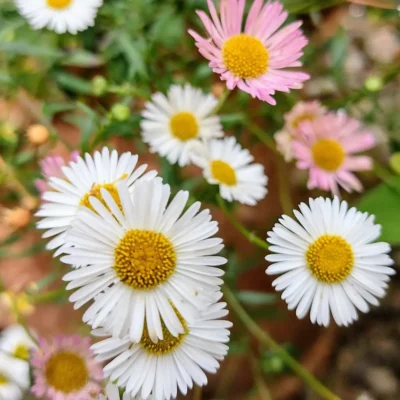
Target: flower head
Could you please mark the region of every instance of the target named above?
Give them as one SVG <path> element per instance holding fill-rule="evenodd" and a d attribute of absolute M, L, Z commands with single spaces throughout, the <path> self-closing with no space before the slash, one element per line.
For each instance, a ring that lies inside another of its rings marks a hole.
<path fill-rule="evenodd" d="M 328 326 L 331 314 L 338 325 L 348 325 L 358 319 L 357 310 L 365 313 L 369 311 L 369 304 L 378 305 L 377 299 L 385 295 L 389 276 L 396 272 L 389 267 L 394 262 L 388 255 L 391 246 L 384 242 L 373 243 L 381 234 L 381 226 L 374 224 L 374 217 L 358 211 L 354 208 L 349 209 L 345 201 L 340 202 L 336 196 L 333 200 L 321 198 L 310 199 L 309 204 L 300 203 L 300 211 L 294 211 L 297 221 L 284 214 L 268 235 L 271 254 L 265 258 L 272 264 L 265 271 L 270 275 L 281 274 L 273 283 L 277 291 L 283 291 L 282 297 L 288 304 L 289 310 L 296 309 L 297 317 L 302 318 L 309 312 L 313 323 Z"/>
<path fill-rule="evenodd" d="M 5 400 L 21 400 L 23 397 L 23 391 L 29 387 L 29 366 L 27 362 L 13 357 L 6 354 L 2 351 L 0 351 L 0 399 Z"/>
<path fill-rule="evenodd" d="M 300 30 L 301 22 L 294 22 L 281 29 L 280 28 L 288 16 L 281 3 L 277 2 L 263 4 L 265 0 L 254 0 L 244 25 L 244 18 L 245 0 L 220 0 L 220 17 L 212 0 L 208 0 L 208 6 L 211 18 L 202 11 L 197 11 L 209 36 L 205 38 L 193 31 L 189 31 L 196 41 L 196 45 L 203 56 L 210 61 L 209 65 L 215 73 L 220 74 L 222 80 L 227 81 L 227 87 L 231 90 L 236 87 L 263 101 L 275 105 L 276 101 L 273 97 L 276 91 L 288 92 L 292 89 L 298 89 L 302 87 L 303 82 L 309 78 L 308 74 L 286 70 L 288 68 L 301 66 L 299 59 L 302 55 L 302 50 L 308 42 Z"/>
<path fill-rule="evenodd" d="M 51 190 L 49 183 L 49 181 L 52 177 L 61 178 L 63 177 L 62 167 L 66 164 L 64 160 L 61 156 L 55 155 L 57 156 L 48 156 L 39 162 L 41 170 L 44 179 L 38 179 L 35 181 L 35 185 L 41 196 L 42 197 L 44 193 Z M 79 156 L 79 151 L 73 151 L 70 156 L 69 161 L 76 162 Z"/>
<path fill-rule="evenodd" d="M 104 0 L 87 0 L 83 1 L 79 0 L 15 0 L 16 5 L 21 15 L 27 19 L 33 29 L 41 29 L 45 27 L 58 33 L 59 34 L 67 32 L 74 34 L 85 30 L 89 27 L 94 25 L 94 21 L 98 10 Z"/>
<path fill-rule="evenodd" d="M 56 249 L 65 244 L 65 234 L 75 219 L 79 206 L 91 207 L 89 197 L 94 196 L 101 200 L 101 189 L 105 187 L 113 196 L 119 205 L 119 201 L 116 186 L 117 182 L 125 179 L 129 187 L 139 178 L 144 179 L 152 179 L 157 174 L 155 170 L 144 174 L 148 165 L 142 165 L 136 168 L 138 156 L 128 152 L 123 154 L 119 157 L 117 151 L 110 152 L 105 146 L 101 152 L 96 151 L 93 156 L 86 153 L 84 157 L 77 157 L 76 161 L 72 161 L 66 166 L 61 167 L 63 176 L 59 177 L 59 168 L 54 168 L 55 176 L 50 176 L 48 182 L 50 190 L 44 193 L 42 197 L 44 202 L 36 215 L 43 218 L 37 223 L 38 229 L 47 229 L 43 238 L 54 237 L 47 245 L 47 249 Z M 55 253 L 58 254 L 62 252 L 62 247 Z"/>
<path fill-rule="evenodd" d="M 307 121 L 299 124 L 299 133 L 294 140 L 293 145 L 294 155 L 297 160 L 297 168 L 302 169 L 308 169 L 310 173 L 308 184 L 309 189 L 317 188 L 337 194 L 339 185 L 349 192 L 362 190 L 361 183 L 352 172 L 372 169 L 372 158 L 365 156 L 356 156 L 354 153 L 370 149 L 375 146 L 374 134 L 362 128 L 358 120 L 350 118 L 342 113 L 329 113 L 314 121 Z"/>
<path fill-rule="evenodd" d="M 203 94 L 200 89 L 196 89 L 187 84 L 184 86 L 172 85 L 166 97 L 161 93 L 153 94 L 151 102 L 146 103 L 146 107 L 142 114 L 144 119 L 141 123 L 143 140 L 150 145 L 151 151 L 166 157 L 171 164 L 179 163 L 180 167 L 189 163 L 189 153 L 194 143 L 202 139 L 208 140 L 209 139 L 223 136 L 222 127 L 218 116 L 212 114 L 218 100 L 211 94 Z"/>
<path fill-rule="evenodd" d="M 297 136 L 301 136 L 299 129 L 300 124 L 306 121 L 315 121 L 326 113 L 326 109 L 317 101 L 312 101 L 308 102 L 300 102 L 295 105 L 291 111 L 285 114 L 285 125 L 283 129 L 275 134 L 275 138 L 278 150 L 284 157 L 287 162 L 290 162 L 293 158 L 293 141 Z"/>
<path fill-rule="evenodd" d="M 77 335 L 69 336 L 63 336 L 61 335 L 54 338 L 49 342 L 44 339 L 39 339 L 39 349 L 33 354 L 30 362 L 33 368 L 34 384 L 31 390 L 33 394 L 46 400 L 90 400 L 101 391 L 101 387 L 100 383 L 103 378 L 102 366 L 94 360 L 94 356 L 90 348 L 91 343 L 89 338 L 83 338 Z"/>
<path fill-rule="evenodd" d="M 95 197 L 88 198 L 93 210 L 83 208 L 67 237 L 68 247 L 62 261 L 77 268 L 63 277 L 70 282 L 66 289 L 78 289 L 70 298 L 77 308 L 91 300 L 95 300 L 84 315 L 84 321 L 96 328 L 102 326 L 114 336 L 129 335 L 132 341 L 140 341 L 146 323 L 153 342 L 163 338 L 162 317 L 169 331 L 175 336 L 184 333 L 184 327 L 174 311 L 174 306 L 185 319 L 190 321 L 196 318 L 199 310 L 213 303 L 223 282 L 219 277 L 225 273 L 216 266 L 226 264 L 226 259 L 215 255 L 223 248 L 222 239 L 211 237 L 219 231 L 217 222 L 212 221 L 209 210 L 200 211 L 200 202 L 193 204 L 184 212 L 189 196 L 188 192 L 182 190 L 169 202 L 171 191 L 169 185 L 164 185 L 157 179 L 135 183 L 130 194 L 126 182 L 120 182 L 117 187 L 117 197 L 107 190 L 101 189 L 104 204 Z M 116 197 L 121 200 L 119 204 L 115 201 Z"/>
<path fill-rule="evenodd" d="M 13 325 L 4 330 L 1 334 L 0 339 L 0 350 L 15 358 L 26 361 L 29 359 L 31 349 L 37 348 L 35 344 L 25 330 L 21 325 Z"/>
<path fill-rule="evenodd" d="M 207 378 L 204 371 L 215 374 L 219 367 L 219 362 L 223 360 L 229 349 L 226 344 L 229 340 L 229 329 L 233 323 L 220 319 L 228 314 L 225 303 L 216 303 L 211 306 L 195 321 L 191 323 L 185 321 L 181 314 L 176 313 L 184 326 L 184 331 L 177 337 L 171 334 L 166 327 L 166 322 L 162 321 L 163 339 L 155 343 L 150 338 L 150 333 L 147 327 L 138 343 L 132 343 L 129 337 L 121 338 L 108 338 L 97 343 L 91 347 L 97 355 L 96 359 L 100 361 L 112 359 L 104 369 L 105 375 L 122 387 L 133 396 L 139 395 L 139 398 L 148 399 L 151 392 L 157 400 L 168 400 L 177 396 L 178 390 L 185 395 L 192 388 L 194 383 L 198 386 L 203 386 L 207 384 Z M 94 335 L 105 336 L 104 331 L 98 330 Z"/>
<path fill-rule="evenodd" d="M 27 130 L 27 137 L 30 142 L 31 143 L 35 145 L 40 145 L 46 143 L 50 135 L 50 133 L 48 129 L 43 125 L 37 124 L 33 125 L 31 125 Z"/>
<path fill-rule="evenodd" d="M 266 196 L 267 192 L 266 186 L 268 179 L 264 173 L 264 169 L 261 164 L 251 163 L 254 159 L 248 150 L 242 148 L 236 141 L 235 137 L 231 137 L 220 140 L 211 140 L 198 147 L 193 149 L 192 159 L 194 163 L 203 169 L 203 174 L 210 184 L 218 184 L 221 197 L 229 201 L 237 200 L 243 204 L 254 205 Z"/>

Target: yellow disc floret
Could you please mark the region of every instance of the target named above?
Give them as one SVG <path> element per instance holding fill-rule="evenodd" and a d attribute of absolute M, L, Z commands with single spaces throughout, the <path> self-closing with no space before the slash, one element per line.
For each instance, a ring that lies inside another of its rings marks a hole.
<path fill-rule="evenodd" d="M 124 283 L 136 289 L 140 289 L 144 290 L 156 287 L 166 281 L 174 272 L 176 265 L 176 254 L 171 242 L 167 237 L 160 233 L 152 231 L 142 230 L 129 230 L 120 241 L 115 250 L 115 254 L 114 268 L 120 280 Z"/>
<path fill-rule="evenodd" d="M 47 2 L 48 6 L 55 9 L 60 9 L 58 10 L 64 9 L 70 6 L 73 0 L 47 0 Z"/>
<path fill-rule="evenodd" d="M 320 139 L 313 145 L 312 150 L 313 159 L 317 167 L 330 172 L 336 171 L 342 165 L 345 158 L 345 152 L 343 148 L 337 141 L 329 139 Z"/>
<path fill-rule="evenodd" d="M 307 264 L 314 277 L 321 282 L 328 283 L 338 283 L 346 279 L 350 274 L 354 266 L 354 254 L 351 245 L 344 239 L 340 236 L 324 234 L 310 245 L 306 253 L 306 258 Z"/>
<path fill-rule="evenodd" d="M 176 114 L 172 117 L 170 121 L 170 125 L 171 131 L 173 136 L 182 141 L 187 141 L 193 139 L 197 137 L 199 133 L 199 128 L 198 123 L 196 117 L 192 113 L 188 112 L 181 112 Z"/>
<path fill-rule="evenodd" d="M 148 333 L 147 325 L 145 322 L 143 334 L 141 339 L 140 344 L 144 350 L 148 353 L 155 355 L 160 355 L 169 353 L 175 350 L 182 342 L 184 338 L 189 332 L 186 322 L 176 308 L 173 306 L 175 312 L 181 323 L 184 328 L 184 333 L 180 334 L 176 337 L 171 334 L 165 325 L 165 323 L 161 320 L 162 329 L 163 333 L 163 339 L 155 343 L 152 341 Z"/>
<path fill-rule="evenodd" d="M 16 359 L 17 358 L 24 360 L 28 360 L 29 358 L 29 349 L 26 345 L 22 344 L 19 344 L 15 349 L 13 353 L 13 355 Z"/>
<path fill-rule="evenodd" d="M 211 172 L 214 179 L 219 182 L 226 185 L 231 186 L 235 185 L 237 183 L 237 179 L 235 170 L 227 163 L 223 161 L 219 160 L 215 160 L 211 162 Z"/>
<path fill-rule="evenodd" d="M 227 69 L 235 76 L 244 79 L 255 79 L 266 73 L 269 61 L 269 53 L 261 41 L 255 37 L 245 34 L 241 34 L 230 37 L 224 44 L 222 51 L 224 63 Z"/>
<path fill-rule="evenodd" d="M 5 385 L 9 383 L 9 380 L 2 374 L 0 374 L 0 386 L 3 385 Z"/>
<path fill-rule="evenodd" d="M 89 376 L 85 361 L 82 357 L 77 354 L 66 351 L 57 353 L 50 357 L 45 366 L 45 372 L 46 380 L 48 385 L 63 393 L 71 393 L 82 389 L 87 383 Z"/>

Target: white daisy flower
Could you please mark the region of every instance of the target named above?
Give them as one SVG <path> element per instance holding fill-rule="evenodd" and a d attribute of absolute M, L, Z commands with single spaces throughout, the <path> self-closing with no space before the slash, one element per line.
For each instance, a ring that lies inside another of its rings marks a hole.
<path fill-rule="evenodd" d="M 179 163 L 180 166 L 187 165 L 190 161 L 189 155 L 193 144 L 201 139 L 209 139 L 223 136 L 223 132 L 219 117 L 212 114 L 218 102 L 216 98 L 210 94 L 205 94 L 200 90 L 186 84 L 185 86 L 173 85 L 170 89 L 167 96 L 161 93 L 155 93 L 152 97 L 152 101 L 146 103 L 146 107 L 142 114 L 144 119 L 141 123 L 143 141 L 149 144 L 151 151 L 167 158 L 171 164 Z"/>
<path fill-rule="evenodd" d="M 1 351 L 15 358 L 27 361 L 29 358 L 31 349 L 36 348 L 36 344 L 32 340 L 25 330 L 21 325 L 13 325 L 1 332 L 0 339 L 0 351 Z"/>
<path fill-rule="evenodd" d="M 37 224 L 38 229 L 47 229 L 42 238 L 54 237 L 47 245 L 48 249 L 53 250 L 65 244 L 65 233 L 75 219 L 79 206 L 85 206 L 91 208 L 88 198 L 94 196 L 101 200 L 100 190 L 105 187 L 119 204 L 116 183 L 125 179 L 129 187 L 140 177 L 144 179 L 152 179 L 157 175 L 157 171 L 151 171 L 143 175 L 148 165 L 142 165 L 135 169 L 139 156 L 126 152 L 119 157 L 116 149 L 110 153 L 108 148 L 104 147 L 101 153 L 96 151 L 93 157 L 86 153 L 84 158 L 79 156 L 76 161 L 62 167 L 64 178 L 52 177 L 49 181 L 49 186 L 54 190 L 43 193 L 43 203 L 36 215 L 43 218 Z M 61 248 L 55 255 L 62 253 Z"/>
<path fill-rule="evenodd" d="M 337 324 L 347 326 L 359 318 L 357 311 L 369 312 L 369 304 L 378 305 L 378 299 L 385 295 L 389 276 L 396 272 L 389 267 L 394 262 L 388 255 L 391 246 L 384 242 L 373 243 L 380 235 L 382 226 L 374 224 L 374 216 L 357 211 L 354 207 L 349 209 L 345 201 L 340 202 L 336 196 L 333 200 L 321 198 L 309 199 L 309 206 L 303 203 L 294 212 L 298 222 L 284 214 L 269 234 L 267 241 L 271 244 L 270 250 L 275 253 L 267 256 L 266 260 L 272 263 L 266 270 L 268 275 L 283 274 L 272 283 L 277 291 L 283 291 L 282 297 L 288 304 L 289 310 L 296 309 L 297 318 L 303 318 L 310 311 L 311 321 L 320 325 L 329 326 L 330 312 Z"/>
<path fill-rule="evenodd" d="M 120 396 L 120 392 L 118 386 L 110 382 L 109 382 L 106 387 L 105 394 L 100 394 L 97 399 L 98 400 L 156 400 L 155 396 L 151 395 L 144 399 L 140 395 L 136 396 L 131 396 L 131 394 L 127 392 L 124 392 L 122 396 Z"/>
<path fill-rule="evenodd" d="M 29 365 L 27 362 L 11 357 L 0 351 L 0 400 L 19 400 L 23 398 L 23 391 L 27 389 L 29 385 Z"/>
<path fill-rule="evenodd" d="M 205 372 L 216 373 L 219 367 L 219 362 L 223 360 L 228 351 L 229 329 L 233 323 L 220 319 L 228 314 L 225 303 L 215 303 L 204 312 L 199 319 L 192 323 L 185 321 L 181 314 L 177 314 L 184 327 L 184 331 L 177 337 L 171 334 L 167 328 L 166 323 L 162 322 L 162 327 L 164 339 L 154 343 L 146 327 L 139 343 L 132 343 L 128 337 L 122 338 L 109 338 L 96 343 L 92 347 L 98 361 L 113 360 L 104 367 L 104 374 L 121 387 L 125 387 L 127 392 L 134 396 L 139 395 L 144 399 L 149 399 L 150 393 L 158 400 L 168 400 L 177 396 L 178 390 L 184 395 L 192 388 L 194 383 L 198 386 L 203 386 L 207 384 L 207 378 Z M 92 333 L 99 336 L 104 336 L 102 329 Z"/>
<path fill-rule="evenodd" d="M 221 197 L 228 201 L 236 200 L 243 204 L 250 205 L 254 205 L 266 196 L 268 179 L 264 172 L 264 167 L 260 164 L 252 163 L 254 159 L 248 150 L 241 147 L 233 136 L 220 140 L 211 140 L 193 148 L 192 158 L 194 163 L 203 169 L 203 175 L 210 184 L 218 184 Z"/>
<path fill-rule="evenodd" d="M 103 0 L 14 0 L 20 14 L 26 18 L 33 29 L 41 29 L 45 27 L 58 33 L 59 34 L 67 32 L 74 34 L 85 30 L 89 27 L 94 25 L 94 21 L 98 11 L 102 4 Z"/>
<path fill-rule="evenodd" d="M 175 336 L 184 333 L 184 328 L 174 312 L 174 306 L 188 322 L 199 316 L 197 311 L 214 302 L 223 282 L 220 278 L 224 273 L 218 266 L 226 263 L 226 259 L 215 255 L 223 249 L 222 239 L 211 237 L 218 232 L 218 223 L 211 220 L 210 210 L 200 211 L 200 202 L 192 205 L 182 214 L 188 200 L 189 193 L 181 190 L 169 204 L 170 187 L 156 180 L 136 182 L 130 195 L 125 181 L 119 183 L 117 193 L 121 204 L 120 208 L 109 191 L 101 190 L 105 205 L 93 196 L 89 200 L 95 212 L 87 208 L 82 210 L 67 237 L 67 242 L 73 246 L 67 249 L 62 261 L 81 268 L 67 274 L 63 279 L 70 282 L 66 289 L 80 288 L 69 298 L 77 308 L 91 300 L 96 299 L 84 315 L 84 320 L 95 328 L 103 326 L 114 336 L 123 336 L 129 333 L 132 341 L 139 342 L 146 322 L 152 340 L 163 339 L 163 333 L 160 314 L 171 333 Z"/>

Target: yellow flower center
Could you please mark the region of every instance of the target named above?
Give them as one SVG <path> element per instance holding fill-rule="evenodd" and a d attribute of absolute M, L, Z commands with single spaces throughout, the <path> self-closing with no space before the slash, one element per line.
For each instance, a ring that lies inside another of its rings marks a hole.
<path fill-rule="evenodd" d="M 325 234 L 320 237 L 310 245 L 306 253 L 306 259 L 308 266 L 312 273 L 320 282 L 329 283 L 338 283 L 346 279 L 350 274 L 354 265 L 354 254 L 351 246 L 346 240 L 339 236 Z"/>
<path fill-rule="evenodd" d="M 2 374 L 0 374 L 0 386 L 3 385 L 5 385 L 9 383 L 9 380 Z"/>
<path fill-rule="evenodd" d="M 307 121 L 312 121 L 315 119 L 314 115 L 304 113 L 306 114 L 301 115 L 294 119 L 294 120 L 292 123 L 292 127 L 296 129 L 302 122 Z"/>
<path fill-rule="evenodd" d="M 224 43 L 222 51 L 224 63 L 227 69 L 235 76 L 244 79 L 254 79 L 266 73 L 269 61 L 269 53 L 261 41 L 255 37 L 245 34 L 240 34 L 232 37 Z"/>
<path fill-rule="evenodd" d="M 199 128 L 198 123 L 196 117 L 192 113 L 186 112 L 181 112 L 176 114 L 171 118 L 170 122 L 170 126 L 173 136 L 182 141 L 187 141 L 193 139 L 197 137 L 199 132 Z"/>
<path fill-rule="evenodd" d="M 219 160 L 215 160 L 211 162 L 211 172 L 214 179 L 221 183 L 226 185 L 231 186 L 235 185 L 237 182 L 236 173 L 232 167 L 227 163 L 223 161 Z"/>
<path fill-rule="evenodd" d="M 186 322 L 176 308 L 173 306 L 175 312 L 177 316 L 182 324 L 184 328 L 184 333 L 180 334 L 176 337 L 171 334 L 167 328 L 162 320 L 161 321 L 162 328 L 163 334 L 163 339 L 155 343 L 152 341 L 148 333 L 147 325 L 145 322 L 143 333 L 140 344 L 144 350 L 148 353 L 155 355 L 161 355 L 173 352 L 182 342 L 184 338 L 189 332 Z"/>
<path fill-rule="evenodd" d="M 114 268 L 120 280 L 135 289 L 144 290 L 156 287 L 164 282 L 173 274 L 176 264 L 176 254 L 172 244 L 167 237 L 160 233 L 152 231 L 140 230 L 129 230 L 121 240 L 115 250 L 115 261 Z"/>
<path fill-rule="evenodd" d="M 70 6 L 73 0 L 47 0 L 47 3 L 49 7 L 56 9 L 62 9 L 66 8 Z"/>
<path fill-rule="evenodd" d="M 66 351 L 62 351 L 53 355 L 47 362 L 45 368 L 45 374 L 48 385 L 63 393 L 71 393 L 82 389 L 87 383 L 89 375 L 84 359 L 80 356 L 74 353 Z"/>
<path fill-rule="evenodd" d="M 327 171 L 332 172 L 337 170 L 342 164 L 345 158 L 345 152 L 343 148 L 337 141 L 329 139 L 320 139 L 313 145 L 312 150 L 313 159 L 316 165 L 320 168 Z"/>
<path fill-rule="evenodd" d="M 13 353 L 13 357 L 18 358 L 24 360 L 28 360 L 29 358 L 29 348 L 23 344 L 19 344 L 15 349 Z"/>
<path fill-rule="evenodd" d="M 104 205 L 108 208 L 101 194 L 101 189 L 103 188 L 107 190 L 110 194 L 120 209 L 122 209 L 121 201 L 119 197 L 118 190 L 115 183 L 106 183 L 104 184 L 97 184 L 93 185 L 89 192 L 84 195 L 80 201 L 80 205 L 88 208 L 95 212 L 95 211 L 90 203 L 89 198 L 93 196 L 94 197 L 101 201 L 103 205 Z M 117 181 L 127 178 L 128 176 L 127 174 L 123 174 Z"/>

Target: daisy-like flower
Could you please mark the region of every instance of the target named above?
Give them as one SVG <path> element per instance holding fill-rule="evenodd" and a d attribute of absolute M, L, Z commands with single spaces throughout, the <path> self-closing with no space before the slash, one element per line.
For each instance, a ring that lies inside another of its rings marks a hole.
<path fill-rule="evenodd" d="M 110 153 L 109 149 L 105 147 L 101 153 L 96 151 L 93 157 L 86 153 L 84 157 L 77 157 L 76 161 L 71 162 L 66 166 L 61 167 L 63 176 L 50 177 L 48 183 L 51 190 L 44 193 L 42 197 L 44 202 L 36 215 L 43 218 L 37 224 L 38 229 L 48 229 L 43 236 L 45 238 L 54 237 L 47 245 L 48 249 L 53 250 L 65 244 L 65 233 L 70 227 L 76 216 L 79 206 L 85 206 L 90 208 L 89 197 L 94 196 L 101 199 L 100 189 L 106 188 L 119 204 L 116 183 L 125 179 L 129 187 L 140 177 L 144 179 L 150 179 L 157 175 L 156 171 L 151 171 L 143 175 L 148 165 L 143 165 L 135 169 L 139 157 L 128 152 L 123 154 L 119 157 L 115 150 Z M 56 255 L 62 252 L 60 248 Z"/>
<path fill-rule="evenodd" d="M 101 382 L 103 378 L 102 366 L 94 359 L 94 355 L 90 348 L 91 342 L 89 338 L 84 338 L 77 335 L 69 336 L 58 335 L 49 342 L 42 338 L 39 341 L 39 349 L 33 354 L 30 362 L 33 368 L 34 384 L 31 389 L 32 393 L 45 400 L 90 400 L 101 391 Z"/>
<path fill-rule="evenodd" d="M 51 190 L 51 188 L 49 185 L 49 180 L 53 177 L 59 178 L 63 178 L 64 175 L 62 171 L 62 167 L 66 164 L 64 160 L 61 156 L 55 155 L 57 156 L 49 156 L 40 161 L 40 169 L 44 179 L 38 179 L 35 181 L 35 185 L 40 194 L 41 198 L 44 194 L 44 193 Z M 70 156 L 69 162 L 70 161 L 76 162 L 79 156 L 79 151 L 73 151 Z"/>
<path fill-rule="evenodd" d="M 384 242 L 373 243 L 381 234 L 381 226 L 374 224 L 374 217 L 358 211 L 354 208 L 349 209 L 345 201 L 340 202 L 336 196 L 333 200 L 321 198 L 309 199 L 309 205 L 300 203 L 300 211 L 294 210 L 296 221 L 284 214 L 268 235 L 271 253 L 266 258 L 271 264 L 266 271 L 269 275 L 282 274 L 273 283 L 277 291 L 283 291 L 282 297 L 287 303 L 290 310 L 296 309 L 297 316 L 302 319 L 310 310 L 311 322 L 328 327 L 331 314 L 338 325 L 347 326 L 358 318 L 357 310 L 365 313 L 369 311 L 370 305 L 379 305 L 377 298 L 384 297 L 389 276 L 396 272 L 389 267 L 394 262 L 389 256 L 390 246 Z"/>
<path fill-rule="evenodd" d="M 275 138 L 278 150 L 284 157 L 286 162 L 290 162 L 294 157 L 292 144 L 294 139 L 298 134 L 299 130 L 298 130 L 300 123 L 307 121 L 314 121 L 323 116 L 326 112 L 326 110 L 319 101 L 312 101 L 308 102 L 300 102 L 295 105 L 291 111 L 285 114 L 285 125 L 283 129 L 275 134 Z"/>
<path fill-rule="evenodd" d="M 194 163 L 203 169 L 203 174 L 209 183 L 219 185 L 219 188 L 221 197 L 229 201 L 237 200 L 243 204 L 254 205 L 266 196 L 267 192 L 266 186 L 268 179 L 264 173 L 264 167 L 260 164 L 252 163 L 254 159 L 248 150 L 241 147 L 233 136 L 220 140 L 214 139 L 194 148 L 191 156 Z"/>
<path fill-rule="evenodd" d="M 164 320 L 161 324 L 164 338 L 155 343 L 151 339 L 147 326 L 139 343 L 132 343 L 128 337 L 122 338 L 109 338 L 101 341 L 92 346 L 98 361 L 113 359 L 104 369 L 104 373 L 119 386 L 125 387 L 127 392 L 134 396 L 138 395 L 144 399 L 149 399 L 150 393 L 158 400 L 168 400 L 177 396 L 178 389 L 184 396 L 193 386 L 193 382 L 199 386 L 207 385 L 207 378 L 204 372 L 215 373 L 219 367 L 219 361 L 223 360 L 228 351 L 229 329 L 232 325 L 229 321 L 219 319 L 228 314 L 225 303 L 214 303 L 195 322 L 190 323 L 184 319 L 180 313 L 176 311 L 179 318 L 184 327 L 184 331 L 178 336 L 172 335 L 169 331 Z M 104 332 L 100 330 L 95 335 L 103 336 Z"/>
<path fill-rule="evenodd" d="M 41 29 L 45 27 L 58 33 L 59 34 L 67 32 L 74 34 L 85 30 L 89 27 L 94 25 L 94 21 L 98 11 L 104 0 L 87 0 L 83 1 L 79 0 L 14 0 L 20 14 L 25 17 L 33 29 Z"/>
<path fill-rule="evenodd" d="M 308 169 L 310 173 L 308 184 L 309 189 L 317 188 L 337 194 L 341 185 L 347 192 L 362 191 L 362 184 L 352 171 L 370 170 L 374 164 L 369 156 L 357 156 L 353 154 L 370 149 L 375 146 L 375 139 L 373 134 L 362 127 L 358 120 L 350 118 L 343 113 L 338 113 L 329 113 L 314 121 L 306 121 L 299 125 L 299 133 L 293 143 L 294 154 L 297 161 L 297 168 L 302 169 Z"/>
<path fill-rule="evenodd" d="M 188 31 L 196 41 L 196 45 L 203 56 L 210 61 L 209 65 L 227 84 L 228 89 L 232 90 L 236 87 L 263 101 L 275 105 L 276 101 L 273 97 L 276 91 L 288 92 L 292 89 L 299 89 L 310 76 L 306 73 L 290 71 L 285 69 L 303 65 L 298 59 L 303 55 L 302 50 L 308 42 L 300 30 L 301 22 L 294 22 L 281 29 L 280 28 L 288 16 L 281 3 L 277 2 L 263 4 L 265 0 L 254 0 L 243 28 L 245 0 L 226 0 L 220 1 L 220 17 L 212 0 L 208 0 L 208 6 L 211 18 L 202 11 L 197 12 L 202 21 L 209 36 L 204 38 L 192 30 Z"/>
<path fill-rule="evenodd" d="M 29 359 L 30 354 L 30 350 L 36 348 L 35 344 L 26 332 L 24 328 L 20 325 L 13 325 L 8 328 L 1 333 L 0 340 L 0 350 L 9 355 L 15 358 L 26 361 Z"/>
<path fill-rule="evenodd" d="M 173 85 L 170 89 L 167 96 L 161 93 L 157 93 L 152 96 L 152 101 L 147 103 L 145 110 L 141 113 L 144 119 L 141 123 L 143 141 L 148 143 L 152 152 L 155 152 L 168 159 L 171 164 L 177 163 L 181 166 L 187 165 L 190 161 L 189 156 L 193 144 L 201 139 L 207 140 L 209 139 L 223 136 L 222 128 L 219 117 L 211 114 L 217 104 L 217 99 L 211 94 L 205 94 L 200 90 L 192 87 L 187 84 L 185 86 Z"/>
<path fill-rule="evenodd" d="M 226 259 L 215 255 L 223 248 L 222 239 L 211 237 L 218 232 L 218 223 L 212 221 L 209 210 L 200 211 L 200 202 L 191 205 L 183 214 L 189 195 L 187 191 L 180 191 L 169 204 L 170 187 L 157 180 L 136 182 L 130 195 L 126 182 L 120 182 L 117 190 L 120 206 L 116 202 L 111 193 L 101 190 L 105 205 L 95 197 L 88 199 L 94 211 L 83 209 L 67 237 L 67 241 L 72 246 L 65 251 L 67 255 L 62 257 L 62 261 L 80 268 L 67 274 L 63 279 L 70 282 L 66 289 L 80 288 L 70 298 L 77 308 L 91 300 L 96 299 L 84 315 L 84 321 L 96 328 L 102 326 L 114 336 L 122 336 L 129 334 L 132 341 L 139 342 L 146 322 L 152 340 L 164 339 L 160 315 L 172 334 L 176 336 L 184 332 L 184 327 L 174 311 L 174 307 L 189 321 L 197 317 L 199 310 L 214 302 L 223 281 L 219 278 L 225 272 L 215 267 L 226 263 Z"/>
<path fill-rule="evenodd" d="M 0 351 L 0 400 L 21 400 L 23 396 L 23 390 L 27 389 L 29 385 L 29 366 L 27 362 L 11 357 Z"/>
<path fill-rule="evenodd" d="M 97 399 L 98 400 L 156 400 L 155 396 L 151 395 L 146 398 L 148 399 L 143 399 L 140 395 L 136 396 L 131 396 L 131 394 L 127 392 L 125 392 L 121 397 L 120 394 L 119 387 L 114 384 L 109 382 L 106 387 L 105 394 L 106 395 L 100 394 Z"/>

